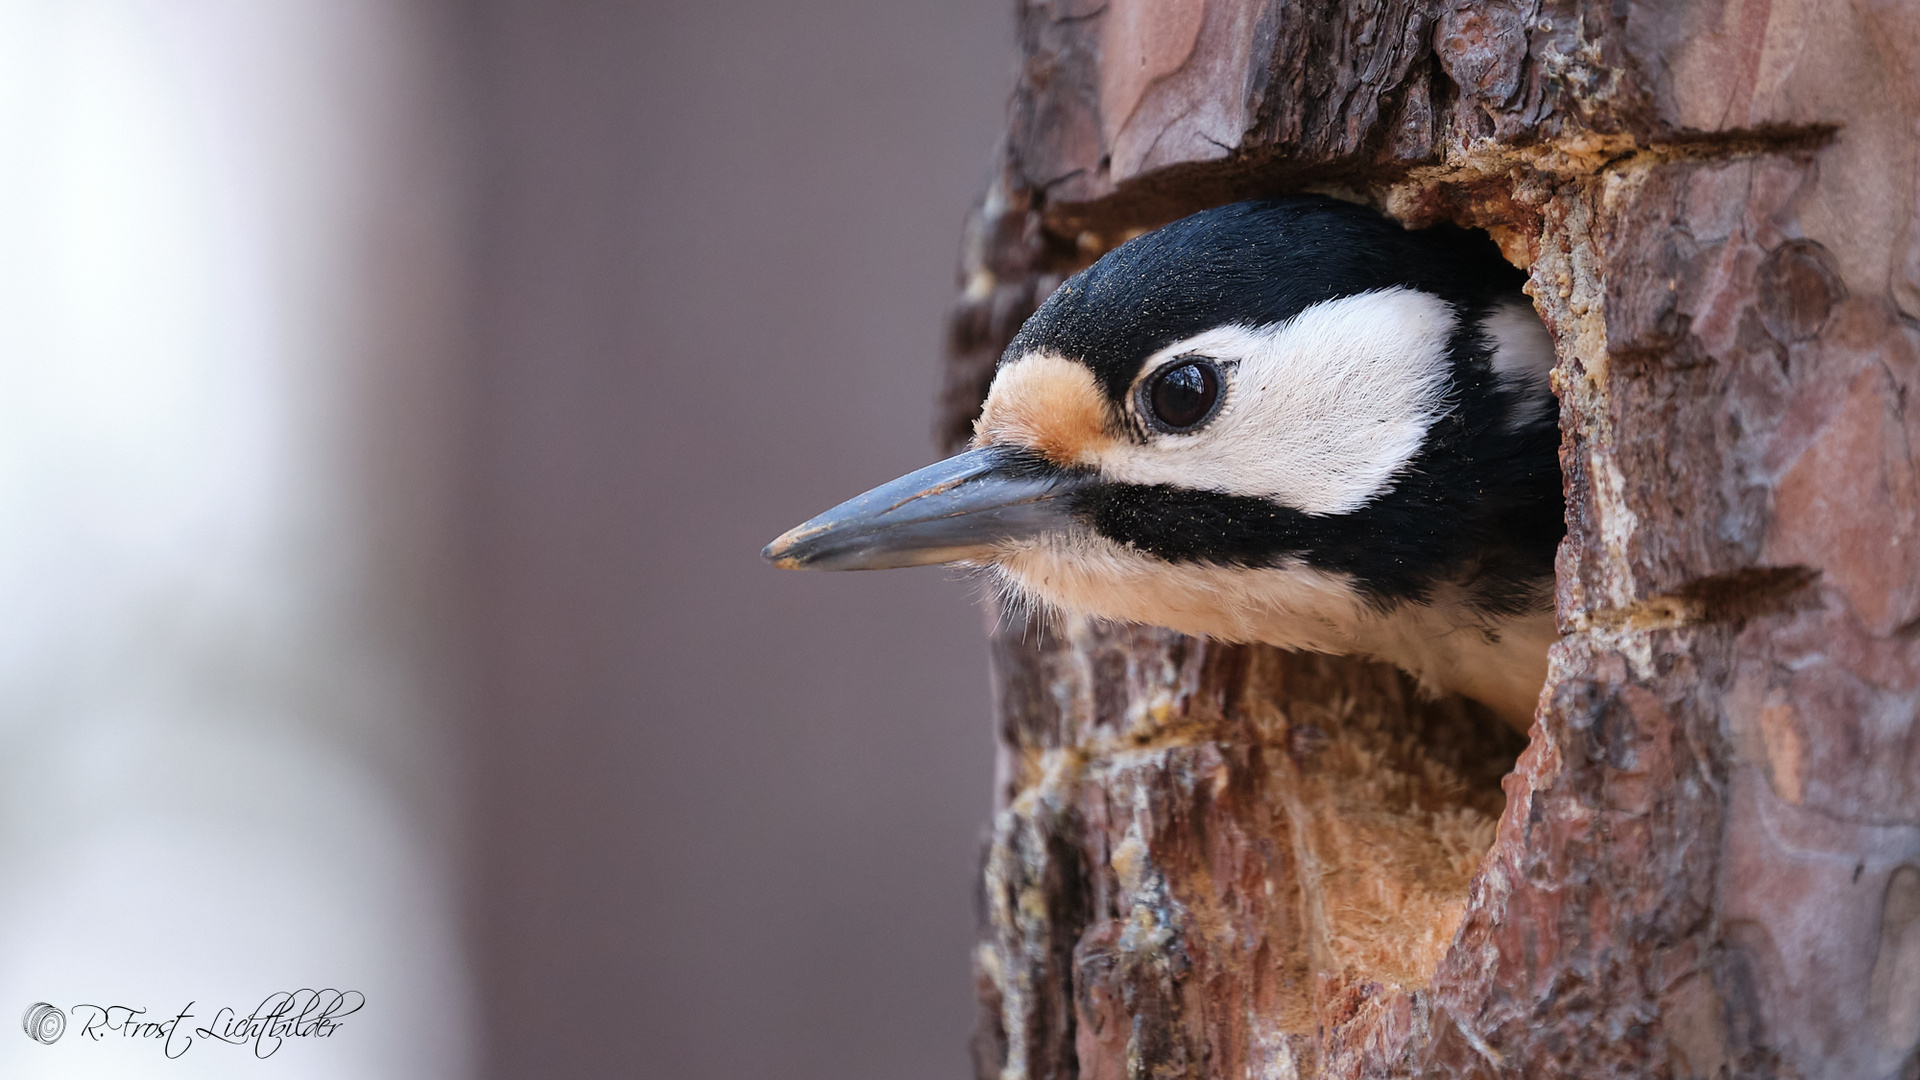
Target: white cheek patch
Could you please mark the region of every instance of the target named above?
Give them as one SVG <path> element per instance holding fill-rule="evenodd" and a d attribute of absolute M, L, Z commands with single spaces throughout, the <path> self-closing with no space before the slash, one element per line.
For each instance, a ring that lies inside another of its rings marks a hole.
<path fill-rule="evenodd" d="M 1539 421 L 1549 414 L 1554 404 L 1548 377 L 1556 359 L 1552 341 L 1545 327 L 1529 302 L 1519 299 L 1508 299 L 1497 304 L 1481 324 L 1494 349 L 1491 365 L 1501 386 L 1516 398 L 1518 403 L 1508 425 L 1512 429 L 1523 428 Z"/>
<path fill-rule="evenodd" d="M 1453 308 L 1435 295 L 1397 287 L 1329 301 L 1307 309 L 1283 324 L 1255 328 L 1232 326 L 1210 330 L 1156 353 L 1141 370 L 1149 378 L 1175 356 L 1208 356 L 1223 364 L 1225 398 L 1219 416 L 1191 434 L 1152 434 L 1144 444 L 1120 443 L 1102 449 L 1098 466 L 1105 477 L 1124 483 L 1173 485 L 1271 499 L 1316 516 L 1355 511 L 1388 490 L 1420 448 L 1430 426 L 1445 411 L 1449 374 L 1447 344 L 1458 323 Z"/>

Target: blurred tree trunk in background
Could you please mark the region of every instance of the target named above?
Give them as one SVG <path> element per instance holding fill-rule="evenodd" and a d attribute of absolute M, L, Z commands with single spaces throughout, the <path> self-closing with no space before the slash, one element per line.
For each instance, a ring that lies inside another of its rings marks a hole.
<path fill-rule="evenodd" d="M 1271 0 L 1021 0 L 1022 64 L 998 179 L 969 225 L 941 424 L 950 445 L 964 441 L 997 354 L 1039 298 L 1127 236 L 1200 208 L 1254 195 L 1315 189 L 1371 203 L 1414 226 L 1446 219 L 1487 228 L 1519 266 L 1558 344 L 1570 534 L 1558 563 L 1562 631 L 1542 713 L 1525 748 L 1459 700 L 1421 704 L 1402 675 L 1372 664 L 1207 643 L 1151 629 L 1011 622 L 994 633 L 1002 762 L 999 806 L 985 868 L 977 1069 L 982 1077 L 1913 1077 L 1920 1074 L 1920 628 L 1920 409 L 1907 416 L 1908 390 L 1920 381 L 1920 15 L 1911 3 L 1380 0 L 1308 5 Z"/>

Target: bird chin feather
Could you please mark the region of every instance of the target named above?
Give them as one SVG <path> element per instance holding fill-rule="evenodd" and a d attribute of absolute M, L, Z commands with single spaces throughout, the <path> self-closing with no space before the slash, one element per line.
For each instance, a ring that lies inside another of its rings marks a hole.
<path fill-rule="evenodd" d="M 1009 549 L 982 569 L 1007 623 L 1058 613 L 1166 627 L 1185 634 L 1306 651 L 1371 657 L 1408 670 L 1429 693 L 1457 692 L 1485 703 L 1516 729 L 1527 730 L 1546 672 L 1547 648 L 1557 636 L 1551 612 L 1495 621 L 1470 610 L 1463 593 L 1443 588 L 1427 603 L 1403 603 L 1384 608 L 1358 592 L 1349 578 L 1298 564 L 1258 568 L 1169 563 L 1087 532 L 1057 536 Z"/>
<path fill-rule="evenodd" d="M 1170 563 L 1090 533 L 1080 532 L 1022 545 L 998 557 L 993 566 L 1004 596 L 1016 596 L 1023 605 L 1115 620 L 1163 626 L 1184 633 L 1237 642 L 1264 642 L 1290 648 L 1329 652 L 1356 651 L 1349 630 L 1368 605 L 1343 576 L 1323 573 L 1300 564 L 1254 569 L 1198 564 Z"/>

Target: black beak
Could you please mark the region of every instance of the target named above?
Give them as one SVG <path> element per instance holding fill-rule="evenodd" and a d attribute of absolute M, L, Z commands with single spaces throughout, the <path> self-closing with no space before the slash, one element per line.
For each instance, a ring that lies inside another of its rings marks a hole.
<path fill-rule="evenodd" d="M 1011 543 L 1062 530 L 1070 524 L 1065 497 L 1083 481 L 1025 453 L 988 446 L 962 453 L 873 489 L 788 531 L 766 547 L 762 554 L 780 568 L 841 570 L 882 569 L 988 559 Z"/>

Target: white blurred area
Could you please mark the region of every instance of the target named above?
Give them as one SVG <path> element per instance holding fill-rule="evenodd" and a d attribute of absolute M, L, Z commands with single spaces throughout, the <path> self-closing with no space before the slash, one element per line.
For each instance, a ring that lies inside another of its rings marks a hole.
<path fill-rule="evenodd" d="M 472 1073 L 473 1004 L 459 943 L 454 783 L 446 736 L 450 518 L 459 253 L 449 96 L 428 34 L 403 0 L 0 0 L 0 1076 L 437 1078 Z M 50 1047 L 27 1039 L 17 1018 L 34 1001 L 136 1005 L 164 1019 L 193 1001 L 196 1025 L 222 1005 L 248 1011 L 270 993 L 308 987 L 360 990 L 368 1004 L 329 1039 L 292 1040 L 266 1061 L 242 1047 L 196 1044 L 171 1061 L 151 1039 L 83 1040 L 76 1022 Z"/>

